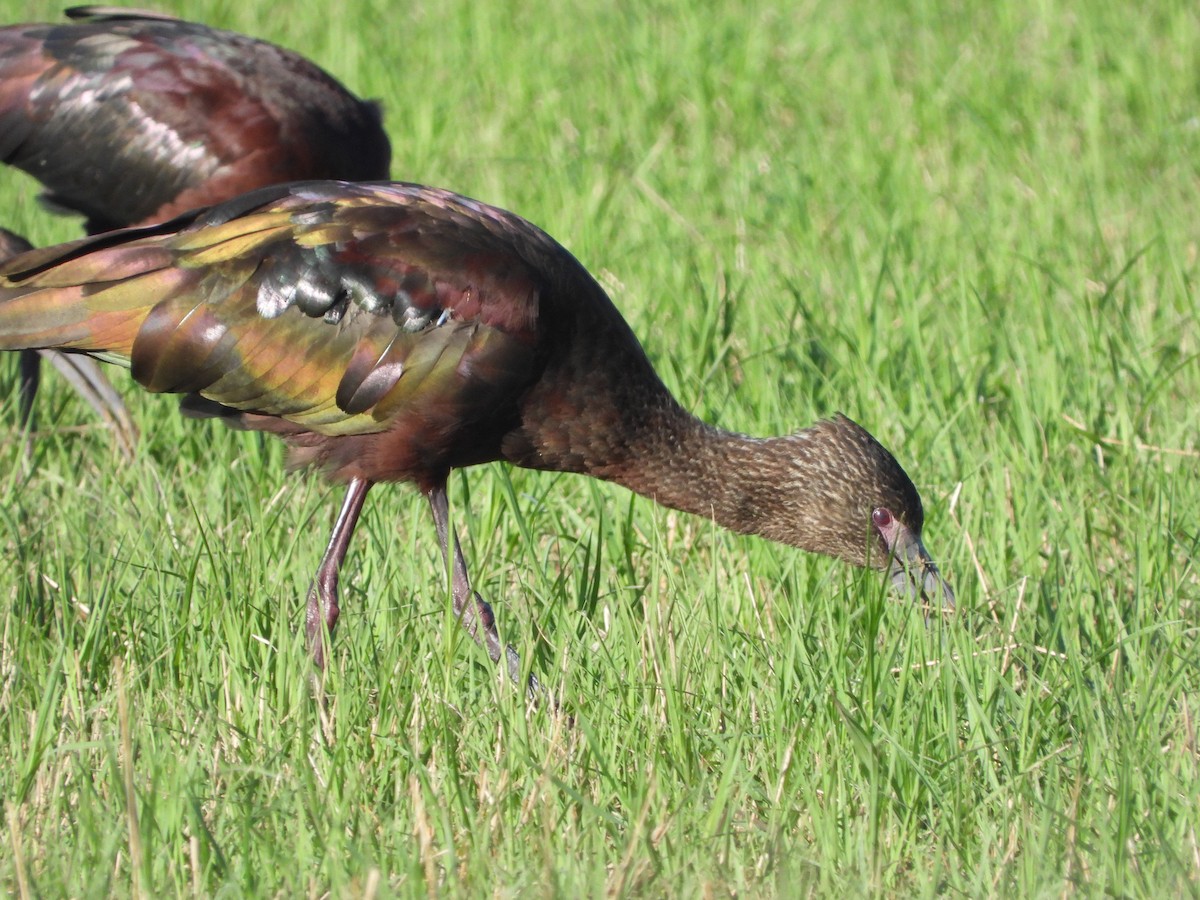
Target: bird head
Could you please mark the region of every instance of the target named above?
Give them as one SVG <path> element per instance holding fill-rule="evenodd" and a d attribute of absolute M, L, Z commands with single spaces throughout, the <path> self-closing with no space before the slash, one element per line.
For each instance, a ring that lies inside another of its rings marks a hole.
<path fill-rule="evenodd" d="M 787 473 L 780 481 L 776 509 L 782 513 L 755 529 L 763 536 L 841 559 L 853 565 L 885 570 L 892 585 L 901 593 L 934 608 L 954 608 L 955 596 L 921 541 L 924 516 L 921 499 L 910 478 L 891 453 L 868 432 L 846 416 L 840 414 L 778 441 L 787 461 Z"/>

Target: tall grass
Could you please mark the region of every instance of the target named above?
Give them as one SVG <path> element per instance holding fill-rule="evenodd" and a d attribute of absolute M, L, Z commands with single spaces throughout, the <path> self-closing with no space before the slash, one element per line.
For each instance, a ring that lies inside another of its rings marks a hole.
<path fill-rule="evenodd" d="M 1195 895 L 1200 877 L 1197 600 L 1200 396 L 1196 288 L 1200 194 L 1200 15 L 1192 3 L 867 4 L 438 2 L 388 6 L 363 0 L 283 15 L 274 3 L 200 1 L 162 6 L 305 51 L 360 93 L 385 100 L 396 177 L 439 184 L 511 208 L 547 228 L 600 277 L 639 334 L 666 381 L 697 414 L 749 433 L 781 433 L 843 409 L 894 449 L 926 498 L 926 538 L 959 592 L 958 615 L 933 622 L 886 594 L 878 577 L 740 536 L 594 482 L 487 466 L 454 477 L 452 498 L 474 577 L 530 666 L 559 690 L 575 722 L 527 705 L 452 623 L 433 528 L 421 499 L 408 489 L 377 489 L 349 557 L 341 622 L 323 692 L 314 692 L 297 626 L 338 497 L 316 479 L 288 472 L 275 442 L 179 418 L 169 400 L 127 392 L 145 439 L 129 464 L 64 387 L 49 383 L 35 461 L 24 465 L 12 399 L 3 409 L 0 523 L 0 791 L 5 801 L 0 885 L 28 895 L 418 895 L 737 894 Z M 77 223 L 43 214 L 29 178 L 2 175 L 3 222 L 42 243 L 74 237 Z M 53 21 L 57 6 L 34 2 L 23 17 Z M 11 397 L 15 367 L 5 367 L 0 396 Z"/>

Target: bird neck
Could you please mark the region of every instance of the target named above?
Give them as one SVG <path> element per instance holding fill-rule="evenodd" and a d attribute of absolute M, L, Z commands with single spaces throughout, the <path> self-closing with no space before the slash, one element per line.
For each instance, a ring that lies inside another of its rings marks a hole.
<path fill-rule="evenodd" d="M 735 532 L 769 535 L 772 523 L 785 500 L 787 460 L 779 438 L 758 439 L 712 426 L 689 414 L 671 398 L 670 405 L 645 420 L 645 428 L 627 440 L 628 455 L 602 476 L 669 507 L 708 518 Z"/>
<path fill-rule="evenodd" d="M 525 398 L 520 425 L 504 438 L 502 457 L 517 465 L 544 470 L 581 473 L 619 484 L 663 505 L 708 518 L 735 532 L 758 535 L 808 551 L 838 557 L 857 565 L 864 565 L 864 544 L 844 538 L 862 523 L 864 534 L 870 510 L 861 510 L 855 487 L 865 477 L 860 465 L 838 445 L 837 431 L 828 421 L 785 437 L 755 438 L 709 425 L 682 409 L 643 358 L 626 357 L 620 366 L 605 365 L 603 359 L 590 359 L 591 368 L 585 370 L 577 353 L 571 360 L 576 369 L 561 377 L 547 377 Z"/>
<path fill-rule="evenodd" d="M 594 303 L 572 306 L 574 316 L 556 341 L 544 372 L 522 399 L 517 427 L 503 436 L 500 456 L 515 465 L 542 470 L 580 473 L 617 483 L 668 507 L 706 517 L 735 532 L 755 534 L 813 552 L 839 556 L 860 565 L 861 548 L 851 555 L 831 531 L 839 508 L 850 504 L 829 429 L 816 427 L 785 437 L 757 439 L 708 425 L 682 408 L 659 378 L 631 331 L 601 292 Z"/>

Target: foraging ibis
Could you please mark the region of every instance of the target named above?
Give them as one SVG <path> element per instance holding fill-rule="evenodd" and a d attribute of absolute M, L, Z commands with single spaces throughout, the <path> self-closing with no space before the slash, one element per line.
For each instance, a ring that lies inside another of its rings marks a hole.
<path fill-rule="evenodd" d="M 292 463 L 317 467 L 348 490 L 308 599 L 306 633 L 318 664 L 323 661 L 323 636 L 338 620 L 338 575 L 367 493 L 376 482 L 413 482 L 428 499 L 443 552 L 450 562 L 453 609 L 466 629 L 517 677 L 517 654 L 502 647 L 490 608 L 471 588 L 464 560 L 448 520 L 447 478 L 452 469 L 493 461 L 600 478 L 734 530 L 884 570 L 896 587 L 935 606 L 953 606 L 953 594 L 922 544 L 923 508 L 917 490 L 894 456 L 860 426 L 841 414 L 782 437 L 754 438 L 720 429 L 686 412 L 660 380 L 634 334 L 599 284 L 568 251 L 537 227 L 514 214 L 446 191 L 412 184 L 313 182 L 266 188 L 158 226 L 126 230 L 25 253 L 0 266 L 0 349 L 55 348 L 125 360 L 135 381 L 149 391 L 184 394 L 185 409 L 277 435 L 289 443 Z"/>

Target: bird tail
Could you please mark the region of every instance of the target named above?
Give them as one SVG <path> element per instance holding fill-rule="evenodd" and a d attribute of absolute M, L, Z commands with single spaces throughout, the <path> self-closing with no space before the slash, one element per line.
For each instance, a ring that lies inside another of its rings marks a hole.
<path fill-rule="evenodd" d="M 0 350 L 37 349 L 59 349 L 85 352 L 115 362 L 128 364 L 135 335 L 161 294 L 146 290 L 141 276 L 157 272 L 165 278 L 172 262 L 169 250 L 141 239 L 144 230 L 128 230 L 20 253 L 3 263 L 5 253 L 28 245 L 9 231 L 0 236 Z"/>

